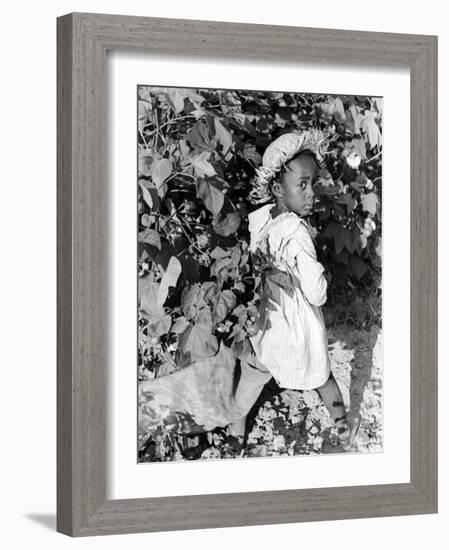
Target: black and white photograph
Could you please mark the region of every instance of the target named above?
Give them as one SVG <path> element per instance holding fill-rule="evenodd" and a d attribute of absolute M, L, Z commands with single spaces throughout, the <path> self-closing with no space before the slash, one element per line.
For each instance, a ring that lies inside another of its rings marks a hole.
<path fill-rule="evenodd" d="M 201 89 L 139 85 L 137 90 L 138 198 L 138 462 L 154 462 L 345 453 L 382 453 L 382 195 L 382 97 L 253 90 Z"/>
<path fill-rule="evenodd" d="M 379 550 L 398 540 L 406 550 L 421 550 L 447 535 L 449 495 L 443 466 L 449 454 L 448 439 L 441 436 L 449 371 L 439 328 L 445 329 L 444 262 L 439 254 L 448 187 L 437 179 L 449 144 L 443 99 L 449 91 L 447 25 L 442 2 L 431 1 L 418 11 L 384 0 L 369 4 L 355 1 L 308 3 L 170 1 L 158 2 L 61 1 L 57 3 L 8 3 L 4 12 L 2 77 L 3 193 L 2 378 L 4 547 L 62 550 L 77 544 L 97 550 L 121 549 L 124 544 L 178 550 L 343 546 L 347 550 Z"/>

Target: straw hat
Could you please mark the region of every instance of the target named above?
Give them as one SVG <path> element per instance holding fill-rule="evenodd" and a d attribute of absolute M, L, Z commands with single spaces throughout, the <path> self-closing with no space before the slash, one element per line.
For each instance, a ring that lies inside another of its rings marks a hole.
<path fill-rule="evenodd" d="M 274 140 L 266 149 L 263 155 L 261 166 L 255 170 L 255 175 L 250 182 L 251 188 L 249 196 L 250 201 L 254 204 L 260 204 L 272 199 L 272 195 L 270 189 L 270 184 L 274 177 L 281 169 L 285 164 L 299 153 L 306 150 L 310 151 L 314 154 L 318 164 L 322 165 L 324 161 L 324 152 L 328 144 L 327 137 L 323 131 L 315 129 L 291 132 L 283 134 Z"/>

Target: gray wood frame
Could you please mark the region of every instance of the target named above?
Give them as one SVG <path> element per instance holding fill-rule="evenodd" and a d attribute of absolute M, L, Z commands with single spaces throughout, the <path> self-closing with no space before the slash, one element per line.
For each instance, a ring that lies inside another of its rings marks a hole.
<path fill-rule="evenodd" d="M 304 28 L 285 26 L 74 13 L 58 18 L 58 323 L 57 430 L 58 436 L 57 531 L 73 536 L 205 528 L 433 513 L 437 512 L 437 36 Z M 107 195 L 105 132 L 105 58 L 107 50 L 118 49 L 163 53 L 305 61 L 315 62 L 372 64 L 409 67 L 411 72 L 411 322 L 411 482 L 395 484 L 118 500 L 106 500 L 105 448 L 106 420 L 105 386 L 108 361 L 106 344 L 107 288 L 106 258 L 107 232 L 106 205 Z"/>

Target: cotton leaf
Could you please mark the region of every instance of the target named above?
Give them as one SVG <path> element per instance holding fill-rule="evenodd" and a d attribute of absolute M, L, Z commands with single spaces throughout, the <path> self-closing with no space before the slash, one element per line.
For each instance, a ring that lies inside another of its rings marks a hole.
<path fill-rule="evenodd" d="M 212 264 L 211 271 L 211 275 L 216 276 L 218 276 L 220 272 L 224 269 L 228 267 L 232 264 L 232 259 L 229 257 L 222 257 L 224 258 L 219 258 Z"/>
<path fill-rule="evenodd" d="M 329 187 L 330 186 L 335 185 L 332 176 L 328 170 L 326 169 L 321 169 L 319 172 L 318 179 L 318 183 L 323 186 L 325 187 Z"/>
<path fill-rule="evenodd" d="M 150 316 L 153 320 L 153 322 L 164 315 L 164 311 L 158 301 L 159 284 L 145 278 L 139 280 L 138 288 L 139 288 L 140 309 L 147 314 L 146 317 Z"/>
<path fill-rule="evenodd" d="M 368 135 L 368 140 L 370 145 L 370 149 L 373 149 L 376 145 L 378 149 L 380 149 L 382 138 L 379 128 L 375 120 L 375 113 L 369 111 L 364 118 L 362 123 L 362 127 L 364 128 Z"/>
<path fill-rule="evenodd" d="M 154 210 L 158 210 L 160 206 L 160 201 L 158 193 L 154 184 L 152 181 L 148 181 L 144 179 L 140 179 L 138 183 L 141 188 L 143 197 L 145 202 L 150 208 Z"/>
<path fill-rule="evenodd" d="M 198 120 L 203 117 L 206 113 L 202 108 L 197 108 L 195 109 L 188 114 L 192 115 Z"/>
<path fill-rule="evenodd" d="M 383 108 L 383 99 L 381 98 L 374 98 L 374 104 L 379 114 L 382 116 Z"/>
<path fill-rule="evenodd" d="M 177 334 L 182 334 L 187 328 L 191 324 L 184 318 L 186 317 L 179 317 L 172 326 L 171 331 Z"/>
<path fill-rule="evenodd" d="M 218 234 L 222 236 L 228 236 L 236 232 L 240 224 L 241 217 L 237 213 L 233 212 L 226 215 L 222 221 L 213 224 L 214 231 Z"/>
<path fill-rule="evenodd" d="M 145 101 L 150 102 L 152 98 L 151 93 L 152 87 L 144 86 L 139 86 L 138 89 L 138 94 L 141 99 Z"/>
<path fill-rule="evenodd" d="M 230 290 L 224 290 L 219 296 L 213 314 L 213 320 L 215 324 L 220 322 L 225 319 L 230 311 L 235 307 L 237 300 L 235 294 Z"/>
<path fill-rule="evenodd" d="M 335 111 L 335 102 L 333 98 L 329 97 L 323 102 L 319 103 L 322 112 L 329 117 L 333 115 Z"/>
<path fill-rule="evenodd" d="M 207 161 L 210 156 L 210 151 L 204 151 L 196 156 L 191 157 L 191 162 L 194 169 L 196 175 L 200 177 L 208 176 L 212 176 L 216 175 L 215 168 Z"/>
<path fill-rule="evenodd" d="M 255 360 L 255 355 L 252 347 L 244 331 L 242 330 L 239 338 L 235 338 L 232 344 L 231 348 L 235 356 L 239 358 L 241 361 L 245 361 L 253 365 Z"/>
<path fill-rule="evenodd" d="M 377 255 L 380 257 L 382 256 L 382 240 L 383 239 L 379 238 L 378 243 L 375 249 Z"/>
<path fill-rule="evenodd" d="M 363 159 L 366 159 L 366 147 L 364 139 L 360 136 L 354 136 L 354 137 L 352 141 L 352 152 L 358 155 Z"/>
<path fill-rule="evenodd" d="M 160 305 L 163 305 L 167 297 L 168 293 L 168 289 L 170 286 L 175 287 L 180 274 L 182 270 L 180 262 L 176 256 L 172 256 L 162 277 L 158 293 L 158 301 Z"/>
<path fill-rule="evenodd" d="M 336 97 L 334 101 L 334 115 L 335 119 L 339 122 L 344 122 L 346 118 L 346 115 L 343 103 L 340 97 Z"/>
<path fill-rule="evenodd" d="M 246 291 L 246 284 L 241 281 L 239 281 L 235 283 L 233 288 L 237 291 L 242 293 Z"/>
<path fill-rule="evenodd" d="M 149 111 L 151 111 L 152 106 L 151 102 L 140 100 L 138 102 L 138 120 L 139 130 L 142 131 L 145 126 L 148 122 L 149 115 Z"/>
<path fill-rule="evenodd" d="M 148 330 L 151 336 L 155 337 L 159 337 L 168 333 L 170 329 L 172 323 L 171 316 L 167 314 L 158 319 L 153 323 L 150 322 L 148 326 Z"/>
<path fill-rule="evenodd" d="M 232 157 L 232 151 L 233 139 L 231 133 L 228 131 L 217 117 L 214 118 L 215 128 L 216 134 L 218 138 L 218 142 L 222 145 L 223 148 L 222 153 L 226 161 L 229 161 Z"/>
<path fill-rule="evenodd" d="M 250 123 L 246 120 L 246 115 L 243 113 L 236 111 L 235 111 L 231 113 L 231 116 L 237 120 L 241 125 L 245 125 L 248 129 L 248 127 L 252 127 Z M 256 134 L 258 133 L 256 132 L 255 132 Z"/>
<path fill-rule="evenodd" d="M 364 116 L 358 111 L 357 106 L 353 104 L 348 109 L 352 117 L 354 128 L 353 133 L 356 134 L 360 134 L 360 129 Z"/>
<path fill-rule="evenodd" d="M 154 216 L 144 213 L 141 218 L 141 224 L 145 226 L 145 227 L 149 227 L 153 224 L 155 220 Z"/>
<path fill-rule="evenodd" d="M 160 197 L 163 198 L 167 190 L 167 185 L 163 182 L 171 175 L 173 167 L 172 166 L 172 162 L 168 159 L 162 158 L 154 161 L 151 167 L 151 176 Z"/>
<path fill-rule="evenodd" d="M 172 107 L 174 111 L 178 114 L 183 111 L 184 107 L 184 102 L 185 94 L 184 94 L 177 88 L 173 88 L 175 89 L 170 89 L 167 93 L 168 96 Z"/>
<path fill-rule="evenodd" d="M 157 247 L 160 251 L 161 247 L 161 240 L 159 235 L 158 232 L 152 229 L 147 228 L 143 231 L 139 233 L 138 239 L 140 242 L 144 242 L 148 244 Z"/>
<path fill-rule="evenodd" d="M 352 253 L 354 252 L 355 244 L 352 232 L 342 227 L 341 232 L 341 237 L 344 245 L 347 250 Z M 358 235 L 357 233 L 357 237 L 358 239 Z"/>
<path fill-rule="evenodd" d="M 195 107 L 198 107 L 201 102 L 204 101 L 204 97 L 198 94 L 192 90 L 188 88 L 168 88 L 166 92 L 170 103 L 173 109 L 177 114 L 181 113 L 184 109 L 184 99 L 188 98 Z"/>
<path fill-rule="evenodd" d="M 365 262 L 361 259 L 356 256 L 352 256 L 349 260 L 349 267 L 352 273 L 359 279 L 364 275 L 367 269 L 367 266 Z"/>
<path fill-rule="evenodd" d="M 353 198 L 351 194 L 347 193 L 346 193 L 337 198 L 336 202 L 340 204 L 345 204 L 347 209 L 348 214 L 350 214 L 357 204 L 357 201 Z"/>
<path fill-rule="evenodd" d="M 224 194 L 220 190 L 203 179 L 199 179 L 197 185 L 197 196 L 201 199 L 208 210 L 214 215 L 218 214 L 223 206 L 224 198 Z"/>
<path fill-rule="evenodd" d="M 359 235 L 360 245 L 361 249 L 362 249 L 366 248 L 368 241 L 366 236 L 364 233 L 360 233 Z"/>
<path fill-rule="evenodd" d="M 180 151 L 183 158 L 186 159 L 188 158 L 190 153 L 190 149 L 185 139 L 183 138 L 178 141 L 179 151 Z"/>
<path fill-rule="evenodd" d="M 374 216 L 377 210 L 378 200 L 377 194 L 373 192 L 365 194 L 361 194 L 360 199 L 364 210 L 368 212 L 373 216 Z"/>
<path fill-rule="evenodd" d="M 194 106 L 199 106 L 204 100 L 205 102 L 205 97 L 191 89 L 192 88 L 186 88 L 182 90 L 184 91 L 186 95 Z"/>
<path fill-rule="evenodd" d="M 255 166 L 259 166 L 261 163 L 262 158 L 260 154 L 257 152 L 256 148 L 253 144 L 247 143 L 245 143 L 243 150 L 243 156 L 246 160 L 251 161 L 251 163 Z"/>
<path fill-rule="evenodd" d="M 151 175 L 152 166 L 154 159 L 154 155 L 152 150 L 143 150 L 139 149 L 138 154 L 138 170 L 140 174 L 147 177 Z"/>
<path fill-rule="evenodd" d="M 188 142 L 193 149 L 201 151 L 206 154 L 206 159 L 209 156 L 211 147 L 213 144 L 210 137 L 209 132 L 209 127 L 206 119 L 201 119 L 196 122 L 194 126 L 192 126 L 185 136 L 186 141 Z"/>
<path fill-rule="evenodd" d="M 186 353 L 190 352 L 193 361 L 213 356 L 218 352 L 218 342 L 215 336 L 212 334 L 210 329 L 203 325 L 190 325 L 184 333 L 180 337 L 180 342 L 183 352 Z"/>
<path fill-rule="evenodd" d="M 201 325 L 211 330 L 212 326 L 212 314 L 209 307 L 204 307 L 199 310 L 196 320 L 196 325 Z"/>
<path fill-rule="evenodd" d="M 154 208 L 153 207 L 153 200 L 150 193 L 146 187 L 141 183 L 139 181 L 139 185 L 142 191 L 142 195 L 145 202 L 150 209 Z"/>
<path fill-rule="evenodd" d="M 218 290 L 216 283 L 212 281 L 207 281 L 203 283 L 202 283 L 201 287 L 202 289 L 204 300 L 210 302 L 214 300 Z"/>
<path fill-rule="evenodd" d="M 203 290 L 199 284 L 196 284 L 184 289 L 182 293 L 181 300 L 182 309 L 187 320 L 193 319 L 196 315 L 198 309 L 202 307 L 205 303 L 203 297 Z"/>
<path fill-rule="evenodd" d="M 337 255 L 341 253 L 343 251 L 345 243 L 344 242 L 342 232 L 338 232 L 334 235 L 335 251 Z"/>
<path fill-rule="evenodd" d="M 217 246 L 210 254 L 211 257 L 215 259 L 221 259 L 230 256 L 230 251 Z"/>

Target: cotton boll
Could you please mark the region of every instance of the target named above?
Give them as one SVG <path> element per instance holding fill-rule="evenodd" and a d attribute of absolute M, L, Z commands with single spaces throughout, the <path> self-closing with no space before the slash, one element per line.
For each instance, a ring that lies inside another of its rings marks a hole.
<path fill-rule="evenodd" d="M 360 155 L 356 153 L 352 152 L 346 157 L 346 161 L 349 166 L 354 169 L 358 169 L 360 165 L 362 159 Z"/>
<path fill-rule="evenodd" d="M 374 185 L 372 181 L 371 180 L 367 178 L 365 185 L 365 188 L 369 190 L 373 189 Z"/>

